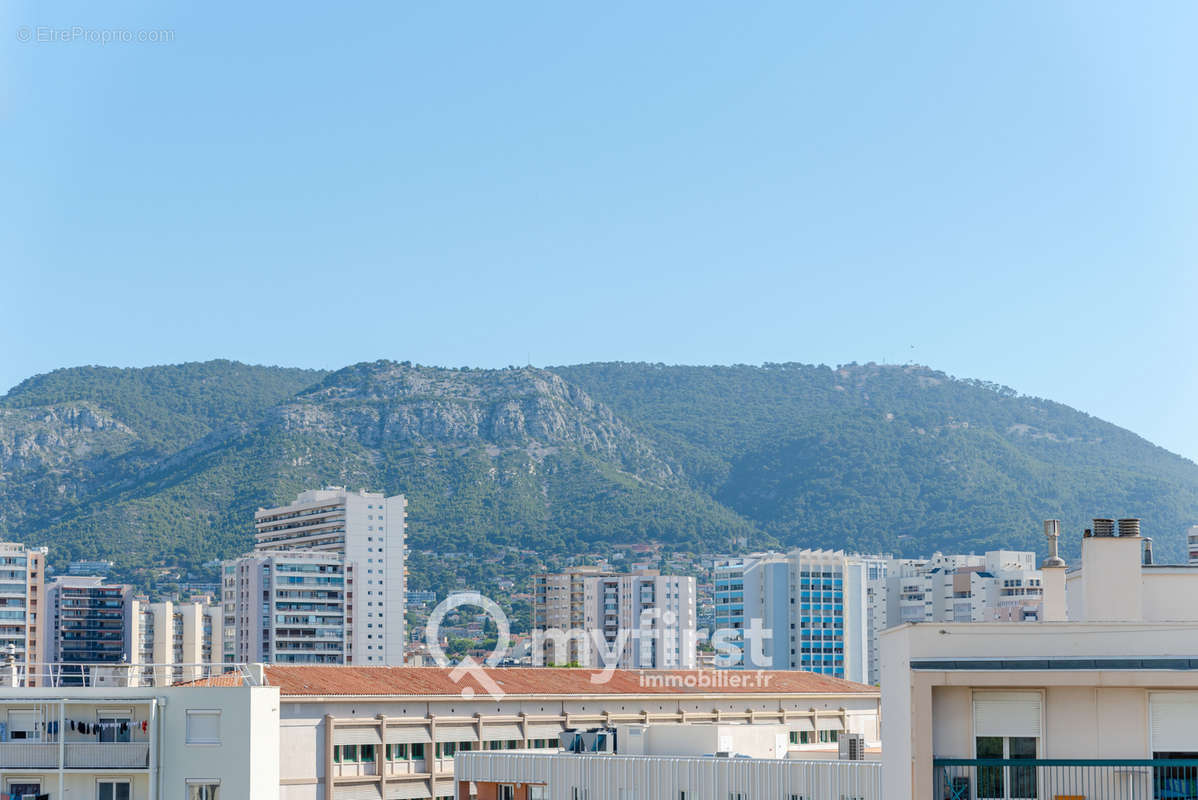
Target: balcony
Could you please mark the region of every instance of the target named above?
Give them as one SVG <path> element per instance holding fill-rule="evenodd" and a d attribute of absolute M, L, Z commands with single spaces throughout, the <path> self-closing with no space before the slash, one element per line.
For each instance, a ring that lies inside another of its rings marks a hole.
<path fill-rule="evenodd" d="M 150 746 L 149 742 L 111 743 L 79 742 L 66 742 L 64 749 L 66 769 L 112 769 L 125 770 L 148 769 Z M 60 744 L 51 742 L 2 742 L 0 746 L 0 769 L 58 769 Z"/>
<path fill-rule="evenodd" d="M 938 758 L 933 760 L 935 790 L 932 800 L 1031 800 L 1035 798 L 1092 798 L 1174 800 L 1198 800 L 1198 759 L 1128 759 L 1106 760 L 1050 759 L 958 759 Z"/>

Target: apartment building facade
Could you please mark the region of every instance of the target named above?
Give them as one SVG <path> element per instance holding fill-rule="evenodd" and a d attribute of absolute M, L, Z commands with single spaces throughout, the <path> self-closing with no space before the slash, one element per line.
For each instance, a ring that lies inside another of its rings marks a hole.
<path fill-rule="evenodd" d="M 881 673 L 878 640 L 882 630 L 906 623 L 935 622 L 1023 622 L 1039 620 L 1042 600 L 1042 575 L 1035 565 L 1034 553 L 1027 551 L 995 550 L 981 555 L 936 553 L 926 559 L 889 559 L 881 577 L 871 580 L 868 588 L 870 611 L 870 661 L 869 682 L 878 682 Z"/>
<path fill-rule="evenodd" d="M 586 629 L 586 581 L 591 578 L 610 577 L 617 574 L 594 566 L 571 567 L 562 573 L 546 573 L 533 575 L 532 628 L 533 635 L 532 660 L 533 666 L 581 664 L 589 657 L 589 649 L 584 641 L 574 638 L 564 640 L 544 635 L 551 631 L 582 631 Z"/>
<path fill-rule="evenodd" d="M 697 657 L 696 614 L 696 583 L 693 577 L 663 576 L 651 569 L 640 573 L 588 578 L 584 582 L 584 628 L 591 637 L 580 663 L 585 666 L 608 666 L 624 669 L 694 669 Z"/>
<path fill-rule="evenodd" d="M 1198 794 L 1198 659 L 1194 658 L 1193 633 L 1198 611 L 1191 599 L 1198 593 L 1198 566 L 1149 564 L 1138 520 L 1097 519 L 1082 537 L 1081 566 L 1072 570 L 1055 554 L 1059 524 L 1049 520 L 1050 555 L 1042 566 L 1042 615 L 1036 622 L 905 624 L 882 634 L 883 686 L 895 687 L 884 694 L 883 763 L 888 800 L 940 797 L 1191 797 Z"/>
<path fill-rule="evenodd" d="M 885 567 L 881 557 L 855 555 L 837 551 L 803 549 L 784 554 L 767 553 L 720 561 L 715 567 L 715 629 L 738 631 L 733 642 L 742 650 L 737 669 L 798 669 L 861 682 L 868 680 L 869 636 L 869 575 Z M 757 644 L 751 641 L 753 635 L 742 633 L 755 626 L 764 632 Z"/>
<path fill-rule="evenodd" d="M 392 665 L 403 664 L 405 595 L 405 498 L 334 487 L 300 493 L 292 504 L 255 513 L 256 538 L 254 552 L 222 566 L 222 583 L 224 646 L 226 660 L 290 663 Z"/>
<path fill-rule="evenodd" d="M 51 632 L 52 618 L 46 613 L 45 568 L 46 548 L 31 548 L 19 543 L 0 542 L 0 654 L 11 652 L 18 661 L 29 666 L 46 662 L 48 640 Z"/>
<path fill-rule="evenodd" d="M 221 686 L 124 685 L 139 682 L 128 668 L 122 672 L 134 679 L 118 685 L 93 685 L 90 678 L 86 685 L 65 686 L 52 681 L 47 686 L 31 687 L 22 679 L 24 671 L 0 666 L 0 796 L 18 798 L 75 798 L 79 800 L 157 800 L 162 797 L 189 800 L 223 800 L 234 798 L 276 800 L 279 796 L 279 689 L 261 685 L 245 670 Z M 66 674 L 53 668 L 50 675 Z"/>
<path fill-rule="evenodd" d="M 155 685 L 167 685 L 196 680 L 209 673 L 207 666 L 222 663 L 223 619 L 223 606 L 201 602 L 176 603 L 169 601 L 151 603 L 140 597 L 133 600 L 131 641 L 135 642 L 133 664 L 148 665 L 144 670 Z"/>
<path fill-rule="evenodd" d="M 454 798 L 456 757 L 467 752 L 557 753 L 560 734 L 567 729 L 629 725 L 670 728 L 669 739 L 692 727 L 759 726 L 776 742 L 775 729 L 785 731 L 786 758 L 835 758 L 838 733 L 858 733 L 877 746 L 880 698 L 876 688 L 796 671 L 755 674 L 703 671 L 615 671 L 605 682 L 597 669 L 489 668 L 454 681 L 449 668 L 423 667 L 384 669 L 274 665 L 265 667 L 265 680 L 280 691 L 281 800 L 383 800 L 387 798 Z"/>
<path fill-rule="evenodd" d="M 48 662 L 58 665 L 63 673 L 62 681 L 84 681 L 91 665 L 130 664 L 135 656 L 136 639 L 133 634 L 136 616 L 136 606 L 132 588 L 126 585 L 106 584 L 104 578 L 96 576 L 60 576 L 50 583 L 46 590 L 47 604 L 53 623 Z"/>

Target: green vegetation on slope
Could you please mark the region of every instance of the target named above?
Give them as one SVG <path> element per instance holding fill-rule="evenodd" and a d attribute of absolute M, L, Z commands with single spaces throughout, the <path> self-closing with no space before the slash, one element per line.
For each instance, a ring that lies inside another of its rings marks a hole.
<path fill-rule="evenodd" d="M 421 554 L 412 561 L 412 585 L 446 588 L 456 581 L 482 587 L 501 576 L 520 578 L 540 556 L 603 551 L 613 543 L 657 541 L 687 551 L 727 551 L 741 538 L 751 546 L 822 546 L 911 555 L 932 551 L 1039 546 L 1038 519 L 1056 516 L 1077 532 L 1091 515 L 1140 515 L 1164 558 L 1181 556 L 1181 532 L 1198 518 L 1198 467 L 1124 430 L 1058 404 L 917 367 L 768 365 L 764 367 L 671 367 L 647 364 L 596 364 L 548 369 L 452 370 L 381 361 L 324 373 L 216 362 L 134 370 L 80 367 L 30 379 L 0 400 L 0 535 L 52 545 L 52 560 L 105 556 L 132 566 L 196 565 L 243 551 L 251 544 L 253 509 L 287 501 L 304 488 L 338 483 L 409 496 L 409 545 L 419 553 L 466 553 L 470 558 L 453 563 Z"/>

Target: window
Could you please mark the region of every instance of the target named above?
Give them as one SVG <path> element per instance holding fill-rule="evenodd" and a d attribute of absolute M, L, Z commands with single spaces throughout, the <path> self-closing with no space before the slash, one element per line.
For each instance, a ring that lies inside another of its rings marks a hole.
<path fill-rule="evenodd" d="M 211 780 L 193 780 L 189 779 L 187 782 L 187 800 L 220 800 L 220 785 L 219 781 Z"/>
<path fill-rule="evenodd" d="M 8 736 L 10 740 L 35 740 L 40 738 L 38 723 L 41 715 L 35 710 L 9 710 L 8 715 Z"/>
<path fill-rule="evenodd" d="M 132 714 L 131 710 L 97 709 L 97 721 L 99 725 L 99 741 L 103 743 L 127 743 L 131 741 L 131 723 Z"/>
<path fill-rule="evenodd" d="M 187 709 L 186 714 L 186 744 L 220 744 L 220 718 L 221 712 L 216 710 L 195 710 Z"/>
<path fill-rule="evenodd" d="M 131 789 L 129 781 L 125 780 L 102 780 L 97 782 L 97 800 L 130 800 L 131 796 Z"/>
<path fill-rule="evenodd" d="M 40 781 L 27 779 L 22 779 L 9 781 L 8 786 L 9 795 L 13 798 L 28 798 L 31 800 L 41 793 L 41 785 Z"/>
<path fill-rule="evenodd" d="M 1042 696 L 1040 692 L 994 691 L 977 691 L 973 696 L 975 754 L 976 758 L 1019 759 L 1036 758 L 1042 725 Z M 1038 796 L 1036 767 L 1008 766 L 979 767 L 977 773 L 977 796 L 991 798 L 1030 798 Z"/>
<path fill-rule="evenodd" d="M 515 789 L 514 785 L 508 784 L 503 784 L 498 786 L 497 800 L 515 800 Z"/>
<path fill-rule="evenodd" d="M 548 794 L 547 787 L 542 785 L 530 785 L 528 788 L 528 796 L 529 800 L 548 800 Z"/>

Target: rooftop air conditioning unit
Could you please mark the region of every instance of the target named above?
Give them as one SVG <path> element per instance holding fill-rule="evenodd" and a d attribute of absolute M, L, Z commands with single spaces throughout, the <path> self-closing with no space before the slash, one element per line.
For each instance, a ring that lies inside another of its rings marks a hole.
<path fill-rule="evenodd" d="M 844 760 L 857 761 L 865 759 L 865 750 L 864 739 L 861 734 L 843 734 L 838 738 L 839 759 Z"/>

